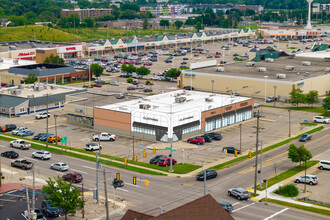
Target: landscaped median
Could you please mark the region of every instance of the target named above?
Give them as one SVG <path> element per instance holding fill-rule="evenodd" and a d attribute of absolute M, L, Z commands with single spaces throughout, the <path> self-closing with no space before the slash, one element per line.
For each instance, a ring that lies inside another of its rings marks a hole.
<path fill-rule="evenodd" d="M 125 158 L 121 158 L 109 155 L 102 154 L 99 161 L 105 164 L 141 173 L 155 175 L 168 175 L 163 172 L 169 172 L 170 167 L 163 167 L 156 165 L 137 161 L 135 162 L 132 160 L 127 160 L 128 165 L 124 165 Z M 23 137 L 19 137 L 19 139 L 23 139 L 27 141 L 31 142 L 31 147 L 38 149 L 45 150 L 56 153 L 75 157 L 91 161 L 96 161 L 95 152 L 87 151 L 81 149 L 73 148 L 69 148 L 51 143 L 47 144 L 50 146 L 47 149 L 44 142 L 37 140 L 32 140 L 28 138 Z M 174 173 L 179 174 L 185 174 L 200 168 L 202 166 L 190 164 L 184 163 L 186 164 L 177 164 L 173 166 Z M 0 137 L 0 140 L 9 141 L 7 142 L 18 139 L 18 137 L 10 134 L 3 133 Z M 144 169 L 143 167 L 147 168 L 149 169 Z M 162 172 L 157 172 L 157 170 L 160 171 Z"/>
<path fill-rule="evenodd" d="M 291 207 L 308 211 L 330 216 L 330 209 L 326 209 L 313 207 L 305 206 L 293 203 L 277 200 L 273 199 L 269 199 L 263 198 L 261 201 L 274 203 L 286 206 Z"/>
<path fill-rule="evenodd" d="M 243 155 L 245 156 L 238 157 L 234 159 L 221 164 L 215 165 L 217 166 L 210 167 L 210 169 L 220 170 L 229 166 L 237 163 L 246 159 L 248 159 L 248 155 Z M 271 150 L 281 146 L 287 144 L 293 140 L 298 139 L 303 134 L 300 134 L 295 137 L 287 139 L 278 143 L 271 145 L 267 147 L 263 148 L 263 153 L 264 153 Z M 324 126 L 320 126 L 313 129 L 303 133 L 304 134 L 306 133 L 311 134 L 321 130 L 325 127 Z M 252 154 L 252 157 L 254 157 L 256 153 L 254 151 Z M 259 149 L 258 153 L 259 155 L 261 151 Z"/>

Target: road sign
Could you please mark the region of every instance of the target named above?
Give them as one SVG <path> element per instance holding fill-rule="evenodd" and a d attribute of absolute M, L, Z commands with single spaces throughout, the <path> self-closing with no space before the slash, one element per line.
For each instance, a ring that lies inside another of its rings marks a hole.
<path fill-rule="evenodd" d="M 64 144 L 62 143 L 67 143 L 67 136 L 61 138 L 61 143 Z"/>
<path fill-rule="evenodd" d="M 166 149 L 171 150 L 171 148 L 170 147 L 166 147 Z M 171 151 L 173 152 L 177 150 L 175 150 L 175 149 Z"/>

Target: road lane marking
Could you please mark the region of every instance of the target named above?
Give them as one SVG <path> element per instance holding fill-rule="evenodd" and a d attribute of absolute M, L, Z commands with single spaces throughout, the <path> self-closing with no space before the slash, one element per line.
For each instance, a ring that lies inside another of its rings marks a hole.
<path fill-rule="evenodd" d="M 283 212 L 284 212 L 290 208 L 285 208 L 281 210 L 282 211 L 277 212 L 270 216 L 266 218 L 264 218 L 264 220 L 268 220 L 282 213 Z"/>
<path fill-rule="evenodd" d="M 116 190 L 120 190 L 123 191 L 128 192 L 128 190 L 119 188 L 116 188 Z"/>
<path fill-rule="evenodd" d="M 6 146 L 0 145 L 0 147 L 6 148 Z"/>
<path fill-rule="evenodd" d="M 287 160 L 287 158 L 283 158 L 285 159 L 278 160 L 267 164 L 264 164 L 263 162 L 262 167 L 263 168 L 267 167 L 276 163 L 278 163 L 282 161 Z M 255 171 L 255 168 L 254 167 L 250 167 L 250 168 L 243 171 L 238 172 L 238 174 L 244 174 L 250 172 Z"/>
<path fill-rule="evenodd" d="M 232 211 L 233 212 L 234 212 L 238 211 L 247 207 L 255 204 L 256 203 L 253 203 L 246 205 L 237 209 Z"/>
<path fill-rule="evenodd" d="M 233 205 L 237 205 L 241 202 L 237 202 L 231 205 L 235 206 Z"/>
<path fill-rule="evenodd" d="M 81 171 L 76 169 L 72 169 L 71 167 L 71 170 L 81 173 L 87 174 L 87 172 Z"/>
<path fill-rule="evenodd" d="M 130 183 L 125 183 L 125 185 L 135 186 L 136 187 L 141 187 L 139 185 L 135 185 Z"/>
<path fill-rule="evenodd" d="M 82 166 L 82 167 L 94 170 L 96 170 L 96 168 L 86 166 Z"/>

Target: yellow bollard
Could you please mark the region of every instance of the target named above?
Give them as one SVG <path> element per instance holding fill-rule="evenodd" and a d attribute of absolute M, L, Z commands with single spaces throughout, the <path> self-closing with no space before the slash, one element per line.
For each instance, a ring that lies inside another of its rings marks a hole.
<path fill-rule="evenodd" d="M 137 160 L 137 155 L 134 155 L 134 162 L 138 161 Z"/>
<path fill-rule="evenodd" d="M 125 167 L 127 164 L 127 160 L 128 162 L 127 158 L 125 158 L 124 163 Z"/>
<path fill-rule="evenodd" d="M 156 148 L 154 146 L 153 148 L 153 154 L 157 153 L 156 152 Z"/>
<path fill-rule="evenodd" d="M 147 152 L 145 150 L 143 153 L 143 157 L 146 158 L 147 154 Z"/>
<path fill-rule="evenodd" d="M 235 150 L 234 153 L 235 153 L 235 157 L 237 157 L 237 150 Z"/>

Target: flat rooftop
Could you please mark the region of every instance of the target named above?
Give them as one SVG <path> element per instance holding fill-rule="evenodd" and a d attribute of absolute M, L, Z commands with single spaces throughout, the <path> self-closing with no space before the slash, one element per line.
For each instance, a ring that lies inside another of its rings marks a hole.
<path fill-rule="evenodd" d="M 6 71 L 12 67 L 18 67 L 24 65 L 29 65 L 36 64 L 36 61 L 26 60 L 18 60 L 18 62 L 17 64 L 13 62 L 15 61 L 13 60 L 17 60 L 17 59 L 8 58 L 0 57 L 2 60 L 2 62 L 0 62 L 0 71 Z"/>
<path fill-rule="evenodd" d="M 237 78 L 241 79 L 245 77 L 247 78 L 264 79 L 265 76 L 268 76 L 268 80 L 276 80 L 284 82 L 293 82 L 313 77 L 315 77 L 326 74 L 325 68 L 330 67 L 330 63 L 326 62 L 322 59 L 313 57 L 298 57 L 291 59 L 288 57 L 282 57 L 275 59 L 273 63 L 269 62 L 261 61 L 256 62 L 252 61 L 231 63 L 224 66 L 224 72 L 215 72 L 219 66 L 200 68 L 191 72 L 202 75 L 217 76 L 221 76 Z M 279 73 L 286 74 L 286 79 L 277 79 L 275 75 Z M 259 72 L 257 67 L 266 67 L 266 72 Z M 294 66 L 294 70 L 289 71 L 284 68 L 287 66 Z M 310 61 L 310 66 L 303 66 L 302 63 L 304 61 Z M 255 63 L 253 67 L 247 67 L 247 62 L 253 62 Z M 310 72 L 310 76 L 305 76 L 306 72 Z M 190 71 L 182 71 L 186 73 L 190 73 Z M 330 52 L 326 52 L 329 54 L 330 58 Z"/>
<path fill-rule="evenodd" d="M 78 99 L 79 100 L 73 101 L 73 103 L 78 105 L 90 107 L 101 106 L 105 104 L 106 103 L 111 103 L 113 104 L 125 102 L 133 100 L 140 99 L 140 97 L 136 96 L 129 95 L 125 95 L 125 98 L 121 99 L 117 99 L 116 96 L 116 94 L 104 94 L 96 93 L 84 92 L 82 93 L 72 94 L 68 96 L 70 96 L 78 98 Z"/>
<path fill-rule="evenodd" d="M 17 86 L 13 87 L 5 88 L 0 89 L 0 94 L 16 96 L 17 97 L 28 98 L 32 98 L 32 95 L 34 98 L 38 97 L 42 97 L 46 95 L 48 93 L 49 95 L 53 95 L 66 93 L 74 91 L 86 91 L 86 89 L 66 86 L 62 86 L 49 84 L 39 84 L 39 88 L 37 90 L 35 86 L 32 84 L 29 85 L 23 85 L 22 89 Z M 43 88 L 39 89 L 41 86 Z M 16 91 L 20 90 L 19 91 L 19 92 Z M 12 93 L 16 92 L 15 93 L 15 94 Z"/>
<path fill-rule="evenodd" d="M 151 96 L 144 97 L 139 99 L 119 103 L 100 106 L 97 108 L 112 110 L 129 113 L 136 109 L 140 109 L 140 104 L 150 105 L 149 111 L 155 111 L 169 114 L 179 112 L 185 111 L 189 110 L 193 108 L 199 108 L 202 112 L 213 109 L 248 100 L 252 99 L 250 98 L 210 93 L 193 91 L 183 90 L 176 90 L 178 91 L 169 92 Z M 185 98 L 185 102 L 180 103 L 175 102 L 176 98 Z"/>

